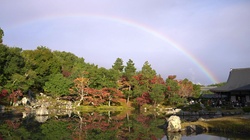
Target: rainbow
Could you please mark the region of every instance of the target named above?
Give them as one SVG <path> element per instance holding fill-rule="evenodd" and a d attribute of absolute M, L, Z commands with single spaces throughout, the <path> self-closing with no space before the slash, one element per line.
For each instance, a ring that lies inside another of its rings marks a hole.
<path fill-rule="evenodd" d="M 111 16 L 96 14 L 72 14 L 66 15 L 52 15 L 44 17 L 33 19 L 20 23 L 24 25 L 34 23 L 38 21 L 44 21 L 57 19 L 74 18 L 89 18 L 101 20 L 105 20 L 111 22 L 117 22 L 115 23 L 126 25 L 149 34 L 165 42 L 169 45 L 173 47 L 177 50 L 183 54 L 194 64 L 206 75 L 206 77 L 210 79 L 212 83 L 219 83 L 219 81 L 213 74 L 206 66 L 205 64 L 204 64 L 198 59 L 190 52 L 180 45 L 171 39 L 171 38 L 164 34 L 158 31 L 151 27 L 141 23 L 128 19 L 115 16 Z"/>

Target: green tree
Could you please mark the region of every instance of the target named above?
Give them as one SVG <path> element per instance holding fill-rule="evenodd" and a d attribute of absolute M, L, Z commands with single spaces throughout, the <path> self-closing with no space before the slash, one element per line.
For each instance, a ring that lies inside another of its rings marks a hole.
<path fill-rule="evenodd" d="M 143 66 L 140 72 L 138 73 L 141 74 L 141 78 L 140 79 L 142 83 L 146 86 L 147 90 L 150 90 L 152 82 L 151 84 L 151 80 L 156 76 L 156 71 L 152 69 L 152 68 L 148 61 L 146 61 Z"/>
<path fill-rule="evenodd" d="M 133 62 L 130 58 L 126 64 L 126 68 L 125 66 L 124 71 L 123 78 L 118 82 L 122 83 L 120 84 L 125 90 L 123 92 L 126 97 L 127 103 L 129 103 L 130 99 L 131 96 L 132 98 L 133 91 L 132 91 L 134 80 L 133 76 L 135 76 L 136 72 L 136 70 L 134 62 Z"/>
<path fill-rule="evenodd" d="M 112 69 L 108 70 L 106 68 L 100 67 L 102 68 L 95 67 L 94 69 L 93 67 L 91 71 L 89 70 L 90 71 L 88 75 L 90 80 L 91 80 L 90 83 L 90 87 L 93 88 L 101 89 L 105 87 L 113 88 L 117 88 L 118 87 L 117 80 L 118 78 L 116 74 L 115 73 L 117 72 Z"/>
<path fill-rule="evenodd" d="M 16 47 L 14 48 L 9 48 L 8 50 L 8 54 L 6 58 L 6 61 L 4 70 L 4 74 L 8 76 L 10 76 L 15 73 L 22 73 L 22 68 L 24 67 L 25 63 L 23 57 L 22 58 L 21 53 L 22 49 L 20 48 L 16 48 Z"/>
<path fill-rule="evenodd" d="M 193 97 L 195 98 L 199 98 L 201 94 L 201 85 L 195 84 L 193 84 Z"/>
<path fill-rule="evenodd" d="M 43 46 L 41 46 L 36 49 L 37 50 L 27 50 L 22 52 L 22 56 L 24 57 L 25 61 L 25 73 L 27 73 L 29 71 L 33 71 L 35 72 L 31 72 L 36 74 L 34 81 L 35 82 L 33 86 L 33 87 L 39 91 L 43 91 L 43 89 L 42 88 L 49 79 L 49 76 L 54 74 L 61 73 L 61 68 L 60 63 L 59 63 L 57 58 L 53 54 L 49 48 Z"/>
<path fill-rule="evenodd" d="M 90 78 L 91 73 L 92 75 L 92 70 L 94 74 L 94 70 L 95 72 L 97 68 L 97 66 L 93 64 L 85 63 L 85 62 L 84 58 L 77 58 L 74 63 L 72 70 L 70 72 L 70 77 L 67 77 L 73 80 L 77 78 L 80 74 L 81 75 L 83 71 L 88 72 L 88 75 L 85 76 L 90 76 L 88 77 L 86 78 Z M 65 70 L 61 71 L 64 72 L 64 71 Z M 63 75 L 65 75 L 64 73 Z"/>
<path fill-rule="evenodd" d="M 7 61 L 6 59 L 8 55 L 8 49 L 9 49 L 6 45 L 0 44 L 0 80 L 1 86 L 6 84 L 7 80 L 6 76 L 4 75 L 5 67 Z"/>
<path fill-rule="evenodd" d="M 54 97 L 65 95 L 68 95 L 70 93 L 69 90 L 72 85 L 73 85 L 73 81 L 72 81 L 69 79 L 65 77 L 62 74 L 58 73 L 60 74 L 51 75 L 48 81 L 46 83 L 45 81 L 45 86 L 43 88 L 46 93 L 53 96 Z"/>
<path fill-rule="evenodd" d="M 223 82 L 219 83 L 208 85 L 209 86 L 215 86 L 219 87 L 223 86 L 228 82 Z"/>
<path fill-rule="evenodd" d="M 4 87 L 8 89 L 13 90 L 17 88 L 21 88 L 22 84 L 25 80 L 25 75 L 23 71 L 25 64 L 23 57 L 22 58 L 21 53 L 22 49 L 21 48 L 13 47 L 13 48 L 5 46 L 7 49 L 6 48 L 5 60 L 2 61 L 1 67 L 3 74 L 1 77 Z M 22 87 L 25 89 L 27 88 Z M 2 55 L 4 55 L 3 53 Z"/>
<path fill-rule="evenodd" d="M 129 82 L 135 74 L 136 72 L 136 70 L 134 62 L 133 62 L 130 58 L 126 64 L 124 75 L 128 80 Z"/>
<path fill-rule="evenodd" d="M 112 69 L 110 69 L 111 74 L 112 72 L 113 77 L 113 81 L 115 81 L 118 85 L 119 80 L 121 80 L 124 69 L 123 60 L 121 58 L 117 58 L 115 62 L 112 66 Z M 117 85 L 116 85 L 117 87 L 119 86 Z"/>
<path fill-rule="evenodd" d="M 149 92 L 149 88 L 146 86 L 149 84 L 145 83 L 145 80 L 142 74 L 138 74 L 133 77 L 134 79 L 132 80 L 133 88 L 133 98 L 139 97 L 140 96 L 144 93 L 147 92 L 147 93 Z"/>
<path fill-rule="evenodd" d="M 141 75 L 142 73 L 143 75 L 145 78 L 145 79 L 149 79 L 149 80 L 153 79 L 154 76 L 156 76 L 156 71 L 152 69 L 152 68 L 148 61 L 146 61 L 143 66 L 141 71 Z"/>
<path fill-rule="evenodd" d="M 178 96 L 178 91 L 180 87 L 179 88 L 178 81 L 174 78 L 176 78 L 176 75 L 170 75 L 166 80 L 166 84 L 167 88 L 166 97 L 168 103 L 172 104 L 176 104 L 177 102 L 180 98 L 179 94 Z"/>
<path fill-rule="evenodd" d="M 23 91 L 27 91 L 29 88 L 29 84 L 26 83 L 26 79 L 25 75 L 21 75 L 21 74 L 16 73 L 12 75 L 10 79 L 5 86 L 7 89 L 12 89 L 10 90 L 14 89 L 12 90 L 17 89 L 22 89 Z"/>
<path fill-rule="evenodd" d="M 141 98 L 142 94 L 147 93 L 149 93 L 151 90 L 152 86 L 152 82 L 153 78 L 157 75 L 156 74 L 155 70 L 152 69 L 150 64 L 146 61 L 143 66 L 141 70 L 141 72 L 140 70 L 136 76 L 134 76 L 134 80 L 133 85 L 134 85 L 133 94 L 134 98 L 138 97 Z M 137 101 L 139 101 L 138 99 Z"/>
<path fill-rule="evenodd" d="M 4 39 L 2 39 L 4 35 L 4 31 L 0 28 L 0 44 L 2 44 L 3 40 Z"/>
<path fill-rule="evenodd" d="M 70 76 L 75 68 L 78 67 L 79 64 L 77 63 L 81 63 L 82 65 L 86 64 L 84 63 L 84 59 L 79 58 L 75 55 L 69 52 L 65 52 L 65 51 L 62 52 L 58 51 L 54 51 L 53 53 L 55 57 L 60 65 L 62 74 L 66 77 Z M 84 70 L 79 70 L 82 71 Z"/>
<path fill-rule="evenodd" d="M 150 98 L 151 98 L 154 104 L 155 107 L 158 103 L 159 103 L 163 102 L 165 98 L 165 96 L 166 86 L 162 84 L 153 84 L 152 88 L 149 94 L 150 94 Z"/>
<path fill-rule="evenodd" d="M 113 88 L 118 88 L 118 80 L 121 79 L 121 73 L 120 73 L 113 69 L 110 69 L 108 70 L 107 79 L 110 83 L 108 87 Z"/>
<path fill-rule="evenodd" d="M 117 58 L 113 65 L 112 64 L 112 69 L 113 69 L 121 73 L 122 73 L 124 68 L 123 64 L 123 60 L 121 58 Z"/>

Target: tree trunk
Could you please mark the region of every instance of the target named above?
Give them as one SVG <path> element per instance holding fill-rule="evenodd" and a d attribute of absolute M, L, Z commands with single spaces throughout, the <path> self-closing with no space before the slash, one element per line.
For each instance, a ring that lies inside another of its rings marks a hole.
<path fill-rule="evenodd" d="M 129 102 L 129 98 L 130 94 L 129 96 L 131 90 L 131 86 L 129 86 L 129 93 L 127 99 L 127 105 Z"/>
<path fill-rule="evenodd" d="M 79 102 L 77 105 L 77 106 L 81 106 L 80 105 L 82 102 L 84 98 L 84 96 L 82 94 Z"/>
<path fill-rule="evenodd" d="M 157 104 L 155 100 L 154 102 L 154 107 L 156 107 L 156 103 Z"/>
<path fill-rule="evenodd" d="M 127 105 L 129 103 L 129 99 L 130 99 L 128 94 L 127 101 Z"/>
<path fill-rule="evenodd" d="M 79 139 L 82 139 L 82 135 L 81 132 L 83 132 L 83 120 L 79 111 L 77 111 L 77 112 L 79 119 L 79 127 L 80 131 L 79 135 Z"/>

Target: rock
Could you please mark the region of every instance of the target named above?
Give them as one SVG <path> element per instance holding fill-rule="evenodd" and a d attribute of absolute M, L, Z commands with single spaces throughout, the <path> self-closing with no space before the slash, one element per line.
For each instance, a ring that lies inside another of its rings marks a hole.
<path fill-rule="evenodd" d="M 177 132 L 181 131 L 181 121 L 179 116 L 173 115 L 167 120 L 168 122 L 168 126 L 167 131 L 172 132 Z"/>
<path fill-rule="evenodd" d="M 43 123 L 47 121 L 48 117 L 49 116 L 37 116 L 36 115 L 35 120 L 41 123 Z"/>
<path fill-rule="evenodd" d="M 22 112 L 22 118 L 26 118 L 27 117 L 27 113 L 26 112 Z"/>
<path fill-rule="evenodd" d="M 200 134 L 207 131 L 206 128 L 205 128 L 200 125 L 191 125 L 186 127 L 186 132 L 187 134 L 191 134 L 195 133 L 196 135 L 199 134 Z"/>
<path fill-rule="evenodd" d="M 5 111 L 5 106 L 4 105 L 0 105 L 0 113 L 4 113 Z"/>
<path fill-rule="evenodd" d="M 197 120 L 200 121 L 207 121 L 207 120 L 201 117 Z"/>
<path fill-rule="evenodd" d="M 27 97 L 23 97 L 21 101 L 23 103 L 21 104 L 25 106 L 28 102 L 29 101 Z"/>
<path fill-rule="evenodd" d="M 50 114 L 48 112 L 48 109 L 46 107 L 42 106 L 36 110 L 36 115 L 41 116 Z"/>

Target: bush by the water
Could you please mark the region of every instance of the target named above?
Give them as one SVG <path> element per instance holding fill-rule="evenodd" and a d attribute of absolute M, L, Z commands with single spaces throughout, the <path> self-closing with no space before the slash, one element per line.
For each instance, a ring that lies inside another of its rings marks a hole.
<path fill-rule="evenodd" d="M 182 110 L 187 111 L 192 111 L 196 112 L 202 110 L 202 108 L 200 104 L 198 103 L 194 104 L 192 104 L 188 106 L 182 108 Z"/>
<path fill-rule="evenodd" d="M 246 112 L 250 112 L 250 107 L 246 107 L 242 108 L 243 111 Z"/>

